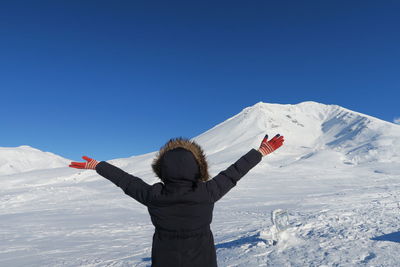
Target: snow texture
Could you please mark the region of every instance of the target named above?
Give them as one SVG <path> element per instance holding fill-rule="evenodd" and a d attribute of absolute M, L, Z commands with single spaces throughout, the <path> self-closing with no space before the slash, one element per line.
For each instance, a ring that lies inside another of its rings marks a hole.
<path fill-rule="evenodd" d="M 384 121 L 337 106 L 310 102 L 294 105 L 286 105 L 258 103 L 194 138 L 205 150 L 210 166 L 210 172 L 214 175 L 228 166 L 251 148 L 257 148 L 266 132 L 271 136 L 279 133 L 285 136 L 285 146 L 267 157 L 239 182 L 237 186 L 216 204 L 212 228 L 215 238 L 219 266 L 400 266 L 400 164 L 400 125 Z M 146 208 L 129 197 L 111 183 L 90 170 L 82 171 L 66 167 L 69 161 L 58 156 L 28 147 L 0 148 L 0 266 L 151 266 L 151 244 L 153 229 Z M 150 184 L 158 181 L 151 170 L 150 164 L 156 152 L 110 162 L 142 178 Z M 269 240 L 271 225 L 270 212 L 278 207 L 289 211 L 290 227 L 279 234 L 279 243 L 273 246 Z"/>
<path fill-rule="evenodd" d="M 37 149 L 27 146 L 22 146 L 14 148 L 8 148 L 0 147 L 0 175 L 11 174 L 35 170 L 52 168 L 65 167 L 66 164 L 70 162 L 70 161 L 52 153 L 48 152 L 43 152 Z"/>

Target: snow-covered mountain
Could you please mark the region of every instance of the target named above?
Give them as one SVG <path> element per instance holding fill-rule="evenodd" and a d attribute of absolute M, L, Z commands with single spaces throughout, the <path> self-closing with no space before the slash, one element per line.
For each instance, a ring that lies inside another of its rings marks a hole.
<path fill-rule="evenodd" d="M 70 161 L 66 159 L 52 153 L 48 152 L 44 152 L 40 150 L 33 148 L 29 146 L 20 146 L 18 147 L 0 147 L 0 175 L 10 174 L 23 172 L 42 169 L 48 169 L 52 168 L 65 167 Z"/>
<path fill-rule="evenodd" d="M 244 109 L 236 115 L 215 126 L 202 134 L 193 138 L 203 147 L 211 164 L 211 173 L 215 173 L 250 149 L 258 147 L 265 134 L 269 134 L 270 138 L 279 133 L 285 136 L 285 145 L 280 149 L 279 153 L 270 155 L 268 163 L 270 167 L 281 167 L 296 165 L 312 165 L 322 161 L 326 165 L 336 166 L 338 164 L 354 165 L 367 164 L 372 162 L 393 163 L 400 161 L 400 125 L 388 122 L 335 105 L 329 105 L 313 102 L 305 102 L 293 105 L 271 104 L 260 102 Z M 152 152 L 141 156 L 130 158 L 113 160 L 114 163 L 129 170 L 139 170 L 144 175 L 150 177 L 154 175 L 150 172 L 146 172 L 156 152 Z"/>
<path fill-rule="evenodd" d="M 341 157 L 342 161 L 348 164 L 356 164 L 374 161 L 385 162 L 399 162 L 400 156 L 400 126 L 335 105 L 327 105 L 314 102 L 305 102 L 295 105 L 268 104 L 260 102 L 253 106 L 246 108 L 235 116 L 219 124 L 208 131 L 195 138 L 198 142 L 202 144 L 209 155 L 217 154 L 220 159 L 226 151 L 242 153 L 249 147 L 256 147 L 266 132 L 271 137 L 277 133 L 284 135 L 286 140 L 284 148 L 279 154 L 279 158 L 286 158 L 289 162 L 294 158 L 299 160 L 315 157 L 321 152 L 326 151 L 340 152 L 336 154 Z"/>
<path fill-rule="evenodd" d="M 256 148 L 266 133 L 271 137 L 278 133 L 284 135 L 286 140 L 285 145 L 278 155 L 271 155 L 274 161 L 280 161 L 281 165 L 288 165 L 304 160 L 317 159 L 322 154 L 330 153 L 335 162 L 340 161 L 346 164 L 356 164 L 372 162 L 400 162 L 400 125 L 388 122 L 335 105 L 329 105 L 313 102 L 305 102 L 294 105 L 271 104 L 260 102 L 252 106 L 246 108 L 239 113 L 193 139 L 202 145 L 210 161 L 215 164 L 229 162 L 242 154 L 252 147 Z M 69 160 L 49 152 L 44 152 L 28 146 L 21 146 L 14 148 L 0 148 L 0 175 L 50 168 L 65 167 Z M 145 163 L 146 167 L 156 152 L 152 152 L 144 155 L 130 158 L 112 160 L 117 164 L 124 167 L 137 169 L 139 163 Z"/>
<path fill-rule="evenodd" d="M 225 196 L 215 206 L 212 227 L 215 239 L 219 266 L 399 266 L 400 220 L 400 126 L 334 105 L 306 102 L 295 105 L 268 104 L 259 102 L 194 138 L 204 149 L 210 164 L 210 173 L 215 174 L 229 165 L 250 149 L 258 147 L 266 132 L 271 136 L 279 133 L 285 136 L 285 146 L 266 157 L 253 169 Z M 150 266 L 153 229 L 145 207 L 123 194 L 121 190 L 91 170 L 77 170 L 66 167 L 69 161 L 53 154 L 26 147 L 13 148 L 0 148 L 0 266 Z M 112 163 L 152 184 L 158 180 L 152 172 L 150 165 L 156 151 L 139 156 L 112 160 Z M 276 246 L 271 244 L 268 235 L 271 226 L 270 213 L 275 208 L 288 209 L 291 227 L 280 234 L 280 240 Z"/>

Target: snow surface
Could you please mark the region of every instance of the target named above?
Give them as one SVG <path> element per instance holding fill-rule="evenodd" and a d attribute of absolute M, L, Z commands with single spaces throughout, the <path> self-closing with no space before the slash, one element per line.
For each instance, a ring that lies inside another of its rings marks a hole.
<path fill-rule="evenodd" d="M 61 167 L 65 167 L 66 164 L 70 162 L 70 161 L 66 159 L 52 153 L 48 152 L 44 152 L 29 146 L 21 146 L 16 148 L 4 147 L 0 147 L 0 175 L 18 173 L 26 171 Z"/>
<path fill-rule="evenodd" d="M 400 136 L 400 126 L 337 106 L 310 102 L 294 105 L 257 103 L 195 138 L 204 148 L 210 164 L 210 172 L 215 175 L 252 148 L 257 148 L 265 133 L 271 136 L 279 133 L 285 136 L 285 145 L 273 154 L 269 155 L 243 178 L 234 189 L 216 204 L 212 226 L 215 239 L 219 266 L 400 266 Z M 28 147 L 0 148 L 0 266 L 151 266 L 151 244 L 153 229 L 146 208 L 126 195 L 118 188 L 92 171 L 80 171 L 66 167 L 68 160 Z M 150 167 L 155 152 L 110 162 L 142 178 L 149 183 L 158 182 Z M 287 209 L 290 217 L 290 227 L 280 234 L 280 240 L 276 246 L 270 243 L 270 212 L 276 208 Z M 51 169 L 41 162 L 52 160 Z"/>

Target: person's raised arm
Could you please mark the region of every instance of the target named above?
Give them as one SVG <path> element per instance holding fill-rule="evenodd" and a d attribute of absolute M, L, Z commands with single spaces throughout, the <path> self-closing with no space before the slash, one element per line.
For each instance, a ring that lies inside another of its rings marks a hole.
<path fill-rule="evenodd" d="M 215 202 L 224 196 L 227 192 L 233 188 L 236 184 L 244 175 L 261 161 L 262 157 L 267 155 L 271 153 L 277 149 L 282 145 L 284 141 L 284 137 L 278 134 L 270 140 L 268 142 L 268 134 L 264 137 L 258 150 L 252 149 L 225 170 L 221 172 L 216 176 L 212 179 L 206 182 L 206 188 L 210 195 L 212 201 Z"/>
<path fill-rule="evenodd" d="M 81 169 L 92 169 L 97 171 L 97 173 L 106 178 L 122 189 L 125 193 L 144 205 L 148 205 L 150 194 L 150 190 L 151 186 L 138 177 L 131 175 L 116 167 L 104 161 L 99 162 L 84 155 L 82 158 L 87 162 L 71 162 L 69 167 Z"/>

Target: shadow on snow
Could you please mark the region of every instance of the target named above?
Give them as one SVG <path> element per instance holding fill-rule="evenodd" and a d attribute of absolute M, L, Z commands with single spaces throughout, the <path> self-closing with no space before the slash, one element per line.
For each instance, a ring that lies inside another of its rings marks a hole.
<path fill-rule="evenodd" d="M 256 234 L 251 236 L 247 236 L 243 237 L 227 242 L 216 244 L 216 246 L 215 246 L 217 249 L 222 248 L 227 248 L 238 247 L 245 244 L 249 244 L 252 246 L 256 245 L 259 242 L 265 242 L 265 240 L 260 238 L 258 233 Z"/>
<path fill-rule="evenodd" d="M 379 236 L 372 238 L 371 239 L 371 240 L 380 241 L 388 241 L 400 243 L 400 231 L 396 232 L 394 232 L 392 233 Z"/>

